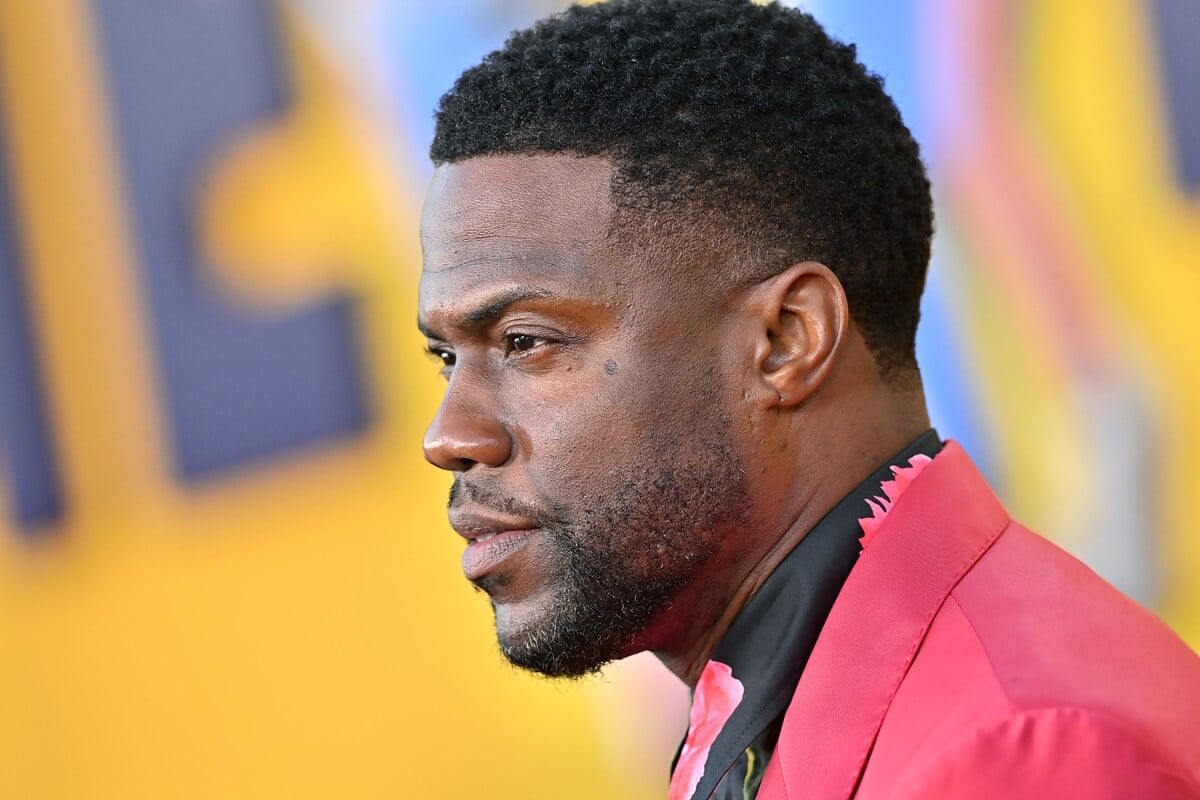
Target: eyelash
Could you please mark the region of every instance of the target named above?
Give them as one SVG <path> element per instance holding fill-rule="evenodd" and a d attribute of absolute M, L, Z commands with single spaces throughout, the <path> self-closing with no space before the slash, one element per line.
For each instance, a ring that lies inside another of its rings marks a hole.
<path fill-rule="evenodd" d="M 540 344 L 545 344 L 547 340 L 536 335 L 524 333 L 510 333 L 503 336 L 504 348 L 506 357 L 513 355 L 520 357 L 531 351 Z M 429 354 L 440 361 L 443 369 L 448 369 L 454 366 L 456 362 L 456 357 L 454 352 L 448 348 L 431 346 L 426 349 Z M 517 342 L 523 342 L 524 347 Z"/>
<path fill-rule="evenodd" d="M 455 362 L 455 354 L 451 351 L 445 348 L 432 346 L 427 348 L 427 352 L 432 356 L 440 361 L 443 369 L 453 366 Z"/>

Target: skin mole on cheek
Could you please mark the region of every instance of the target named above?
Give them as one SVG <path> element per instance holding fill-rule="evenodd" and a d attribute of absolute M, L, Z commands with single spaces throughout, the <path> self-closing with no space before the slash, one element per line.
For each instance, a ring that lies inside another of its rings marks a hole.
<path fill-rule="evenodd" d="M 619 371 L 619 366 L 615 360 L 610 359 L 606 361 L 604 368 L 607 374 L 612 375 L 616 375 Z"/>

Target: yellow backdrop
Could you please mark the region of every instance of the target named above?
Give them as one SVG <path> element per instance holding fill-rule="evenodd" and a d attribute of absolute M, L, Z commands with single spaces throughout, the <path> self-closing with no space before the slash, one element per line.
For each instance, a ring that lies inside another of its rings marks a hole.
<path fill-rule="evenodd" d="M 285 113 L 215 142 L 185 196 L 209 291 L 247 318 L 274 319 L 337 290 L 353 298 L 371 416 L 364 429 L 192 482 L 179 477 L 150 311 L 141 232 L 132 220 L 129 173 L 139 154 L 122 158 L 94 3 L 0 2 L 0 117 L 23 281 L 63 507 L 53 520 L 18 524 L 11 468 L 0 464 L 0 798 L 650 798 L 664 796 L 670 756 L 686 722 L 686 693 L 653 660 L 641 657 L 581 684 L 545 682 L 513 671 L 497 656 L 488 603 L 471 591 L 459 572 L 460 544 L 443 519 L 447 478 L 423 464 L 418 441 L 442 388 L 415 329 L 417 176 L 399 152 L 401 135 L 351 65 L 325 44 L 304 3 L 278 5 L 282 59 L 292 95 Z M 1200 483 L 1200 325 L 1191 307 L 1200 292 L 1200 211 L 1168 179 L 1153 54 L 1139 3 L 1072 1 L 1023 5 L 1003 46 L 1010 62 L 1002 93 L 1019 110 L 1026 149 L 1048 169 L 1051 204 L 1065 218 L 1085 295 L 1107 310 L 1102 344 L 1055 350 L 1055 322 L 1025 302 L 1040 290 L 1037 276 L 1012 271 L 1014 262 L 1046 251 L 1012 244 L 1013 217 L 989 190 L 980 143 L 947 146 L 943 203 L 957 203 L 944 217 L 958 320 L 984 396 L 978 412 L 995 434 L 994 470 L 1018 513 L 1082 552 L 1090 543 L 1077 537 L 1098 489 L 1088 477 L 1095 429 L 1079 422 L 1079 388 L 1088 376 L 1130 375 L 1154 422 L 1160 453 L 1142 545 L 1156 556 L 1159 609 L 1195 644 L 1200 641 L 1200 533 L 1192 506 Z M 1093 66 L 1101 61 L 1117 80 L 1096 82 Z M 998 126 L 1019 112 L 989 105 Z"/>

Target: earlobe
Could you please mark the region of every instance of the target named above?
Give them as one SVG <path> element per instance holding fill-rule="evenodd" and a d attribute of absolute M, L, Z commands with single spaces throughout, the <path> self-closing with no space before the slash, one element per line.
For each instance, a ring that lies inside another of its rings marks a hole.
<path fill-rule="evenodd" d="M 759 379 L 778 397 L 777 406 L 786 407 L 798 405 L 813 394 L 826 380 L 840 351 L 840 346 L 849 324 L 849 309 L 841 283 L 828 267 L 816 262 L 801 262 L 770 278 L 758 287 L 762 292 L 763 334 L 758 352 Z"/>

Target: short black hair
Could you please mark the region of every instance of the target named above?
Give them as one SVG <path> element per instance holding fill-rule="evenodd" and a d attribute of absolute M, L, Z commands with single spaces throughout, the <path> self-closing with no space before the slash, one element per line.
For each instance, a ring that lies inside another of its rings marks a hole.
<path fill-rule="evenodd" d="M 832 39 L 810 15 L 775 3 L 757 4 L 748 0 L 612 0 L 588 6 L 574 6 L 513 35 L 479 64 L 463 73 L 439 104 L 430 158 L 438 165 L 483 155 L 557 153 L 606 156 L 613 162 L 615 205 L 687 225 L 716 242 L 736 242 L 742 278 L 763 279 L 799 261 L 812 260 L 827 264 L 844 286 L 852 316 L 885 377 L 915 372 L 915 336 L 934 226 L 930 187 L 917 145 L 879 78 L 857 61 L 855 47 Z"/>

